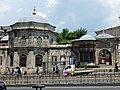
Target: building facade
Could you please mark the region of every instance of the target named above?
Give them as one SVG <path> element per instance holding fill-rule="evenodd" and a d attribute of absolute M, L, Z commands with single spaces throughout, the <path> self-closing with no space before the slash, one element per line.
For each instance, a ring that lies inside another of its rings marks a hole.
<path fill-rule="evenodd" d="M 94 61 L 96 61 L 95 57 L 95 53 L 96 49 L 95 51 L 96 44 L 96 40 L 93 36 L 89 35 L 85 35 L 83 36 L 79 39 L 75 40 L 73 40 L 72 45 L 72 52 L 75 60 L 75 64 L 78 65 L 82 65 L 80 66 L 85 65 L 92 63 L 95 64 L 96 62 Z"/>
<path fill-rule="evenodd" d="M 24 71 L 26 67 L 29 73 L 35 73 L 38 66 L 40 70 L 40 71 L 46 73 L 52 72 L 54 66 L 57 65 L 59 68 L 60 73 L 67 64 L 83 65 L 92 64 L 96 64 L 106 68 L 106 67 L 110 68 L 114 67 L 115 62 L 116 63 L 120 66 L 120 46 L 119 35 L 115 36 L 109 32 L 112 32 L 108 30 L 117 30 L 118 33 L 118 29 L 115 28 L 104 30 L 104 33 L 101 31 L 96 32 L 96 36 L 94 37 L 90 35 L 85 35 L 83 36 L 79 39 L 73 40 L 71 44 L 59 45 L 58 45 L 56 41 L 57 37 L 57 32 L 56 34 L 55 29 L 56 27 L 50 24 L 47 20 L 40 16 L 33 14 L 33 16 L 21 18 L 20 20 L 15 23 L 9 26 L 1 26 L 0 31 L 1 35 L 0 33 L 2 39 L 0 41 L 0 67 L 1 73 L 5 73 L 6 67 L 13 68 L 20 67 Z"/>
<path fill-rule="evenodd" d="M 9 26 L 10 29 L 7 32 L 8 36 L 7 36 L 8 41 L 5 43 L 8 43 L 8 47 L 10 48 L 4 48 L 5 51 L 6 49 L 6 57 L 5 57 L 0 60 L 5 61 L 4 64 L 0 64 L 2 65 L 0 66 L 5 68 L 1 68 L 5 70 L 6 67 L 12 68 L 19 67 L 23 68 L 23 71 L 25 67 L 33 72 L 35 72 L 36 68 L 39 67 L 41 71 L 41 72 L 45 72 L 52 71 L 52 67 L 53 69 L 54 65 L 58 65 L 60 70 L 60 72 L 63 68 L 63 63 L 65 64 L 69 64 L 69 60 L 71 56 L 71 45 L 57 45 L 56 39 L 57 35 L 57 34 L 55 31 L 55 26 L 50 25 L 45 19 L 39 16 L 35 15 L 32 16 L 19 19 L 19 21 L 14 24 Z M 1 44 L 3 44 L 3 41 L 5 41 L 1 39 Z M 3 55 L 1 52 L 1 55 L 2 57 Z M 2 52 L 2 48 L 1 47 L 1 51 Z"/>
<path fill-rule="evenodd" d="M 97 63 L 105 64 L 105 61 L 107 66 L 107 64 L 112 66 L 113 68 L 116 63 L 119 67 L 120 65 L 120 26 L 115 26 L 117 27 L 112 27 L 102 30 L 96 32 L 96 37 L 99 42 L 96 44 L 96 54 L 97 58 L 96 56 L 96 61 L 98 61 Z M 103 59 L 101 59 L 102 57 Z M 101 61 L 103 60 L 103 62 Z"/>

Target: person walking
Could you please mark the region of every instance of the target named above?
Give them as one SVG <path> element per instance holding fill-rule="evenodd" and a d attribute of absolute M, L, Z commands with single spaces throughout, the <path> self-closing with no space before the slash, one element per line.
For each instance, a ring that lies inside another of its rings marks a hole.
<path fill-rule="evenodd" d="M 10 74 L 10 70 L 9 67 L 6 67 L 5 73 L 7 77 L 8 74 Z"/>
<path fill-rule="evenodd" d="M 16 76 L 22 76 L 21 71 L 19 66 L 18 71 L 18 75 Z"/>
<path fill-rule="evenodd" d="M 56 70 L 54 65 L 53 70 L 53 74 L 55 74 Z"/>
<path fill-rule="evenodd" d="M 36 73 L 37 74 L 39 74 L 39 66 L 37 66 Z"/>
<path fill-rule="evenodd" d="M 58 74 L 59 72 L 58 66 L 56 64 L 53 68 L 53 74 Z"/>
<path fill-rule="evenodd" d="M 27 75 L 27 68 L 25 68 L 24 73 L 24 75 Z"/>
<path fill-rule="evenodd" d="M 118 72 L 119 71 L 117 63 L 115 63 L 114 72 Z"/>
<path fill-rule="evenodd" d="M 14 74 L 14 68 L 12 68 L 12 72 L 11 73 L 13 77 Z"/>
<path fill-rule="evenodd" d="M 59 70 L 57 64 L 55 68 L 56 68 L 56 74 L 59 74 Z"/>

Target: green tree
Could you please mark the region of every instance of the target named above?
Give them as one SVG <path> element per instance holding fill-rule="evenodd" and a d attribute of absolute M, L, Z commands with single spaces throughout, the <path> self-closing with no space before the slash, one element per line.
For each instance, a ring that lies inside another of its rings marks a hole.
<path fill-rule="evenodd" d="M 72 32 L 68 32 L 66 35 L 66 39 L 68 40 L 72 40 L 76 38 L 76 34 Z"/>
<path fill-rule="evenodd" d="M 63 41 L 63 37 L 62 33 L 59 33 L 57 36 L 57 41 L 58 43 L 62 41 Z"/>
<path fill-rule="evenodd" d="M 87 33 L 87 30 L 84 28 L 79 28 L 81 29 L 77 29 L 77 30 L 73 32 L 76 34 L 76 39 L 80 39 L 79 38 Z"/>
<path fill-rule="evenodd" d="M 86 34 L 87 32 L 88 31 L 84 28 L 77 29 L 76 31 L 70 32 L 69 31 L 67 28 L 64 28 L 61 33 L 59 33 L 57 37 L 57 41 L 60 45 L 61 42 L 62 44 L 65 43 L 71 43 L 72 41 L 70 40 L 78 39 L 82 36 Z"/>
<path fill-rule="evenodd" d="M 66 34 L 70 31 L 66 28 L 64 28 L 62 32 L 63 39 L 66 39 Z"/>

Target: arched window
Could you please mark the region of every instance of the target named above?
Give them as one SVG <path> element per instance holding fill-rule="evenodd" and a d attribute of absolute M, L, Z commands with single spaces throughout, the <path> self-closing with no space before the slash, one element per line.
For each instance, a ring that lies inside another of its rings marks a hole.
<path fill-rule="evenodd" d="M 50 39 L 50 44 L 54 43 L 53 42 L 53 38 Z"/>
<path fill-rule="evenodd" d="M 10 43 L 11 47 L 12 47 L 14 43 L 13 42 L 13 37 L 11 37 Z"/>
<path fill-rule="evenodd" d="M 38 37 L 37 40 L 37 46 L 40 46 L 42 42 L 42 38 L 40 37 Z"/>
<path fill-rule="evenodd" d="M 10 66 L 13 66 L 13 55 L 11 55 L 10 58 Z"/>
<path fill-rule="evenodd" d="M 26 67 L 26 55 L 21 55 L 20 58 L 20 66 L 22 67 Z"/>
<path fill-rule="evenodd" d="M 99 53 L 99 64 L 101 64 L 112 65 L 112 63 L 111 52 L 110 51 L 106 49 L 102 49 Z"/>
<path fill-rule="evenodd" d="M 89 62 L 89 56 L 88 58 L 89 54 L 88 56 L 88 51 L 84 51 L 84 60 L 85 62 Z"/>
<path fill-rule="evenodd" d="M 66 61 L 66 57 L 67 56 L 64 55 L 60 56 L 60 59 L 61 65 L 65 65 Z"/>
<path fill-rule="evenodd" d="M 42 56 L 41 55 L 37 55 L 35 61 L 35 66 L 40 66 L 41 68 L 42 64 Z"/>
<path fill-rule="evenodd" d="M 34 43 L 32 41 L 32 37 L 30 35 L 28 43 L 30 44 Z"/>
<path fill-rule="evenodd" d="M 25 36 L 22 36 L 21 41 L 21 45 L 25 46 L 26 44 L 26 40 Z"/>

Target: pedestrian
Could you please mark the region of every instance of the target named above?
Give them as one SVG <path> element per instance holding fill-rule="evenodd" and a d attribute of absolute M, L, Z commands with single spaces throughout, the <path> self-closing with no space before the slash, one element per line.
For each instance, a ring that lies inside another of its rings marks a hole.
<path fill-rule="evenodd" d="M 27 75 L 27 68 L 25 68 L 24 73 L 24 75 Z"/>
<path fill-rule="evenodd" d="M 53 72 L 54 74 L 58 74 L 59 72 L 58 66 L 56 64 L 53 68 Z"/>
<path fill-rule="evenodd" d="M 8 67 L 6 67 L 5 74 L 7 77 L 8 73 Z"/>
<path fill-rule="evenodd" d="M 16 76 L 22 76 L 21 71 L 19 66 L 18 71 L 18 75 Z"/>
<path fill-rule="evenodd" d="M 39 66 L 37 66 L 36 73 L 37 74 L 39 74 Z"/>
<path fill-rule="evenodd" d="M 56 74 L 59 74 L 59 70 L 57 64 L 56 67 Z"/>
<path fill-rule="evenodd" d="M 10 70 L 7 66 L 5 71 L 6 77 L 10 72 Z"/>
<path fill-rule="evenodd" d="M 53 74 L 55 74 L 56 70 L 55 69 L 55 65 L 53 68 Z"/>
<path fill-rule="evenodd" d="M 8 68 L 8 72 L 10 75 L 11 72 L 9 66 Z"/>
<path fill-rule="evenodd" d="M 118 66 L 119 65 L 115 64 L 114 72 L 118 72 L 119 71 Z"/>
<path fill-rule="evenodd" d="M 14 73 L 14 68 L 12 68 L 12 73 L 11 73 L 13 77 Z"/>

